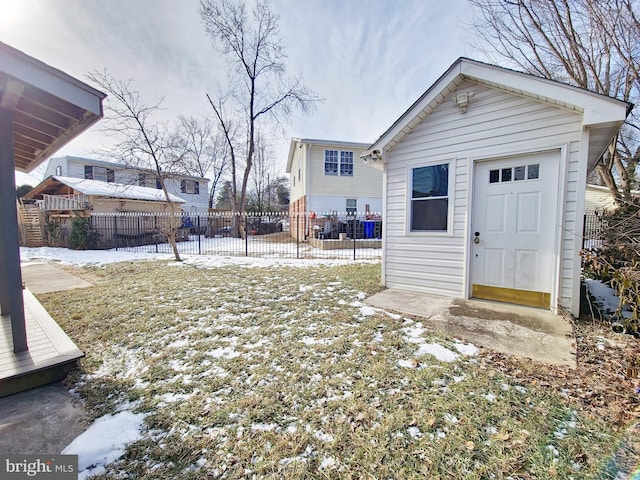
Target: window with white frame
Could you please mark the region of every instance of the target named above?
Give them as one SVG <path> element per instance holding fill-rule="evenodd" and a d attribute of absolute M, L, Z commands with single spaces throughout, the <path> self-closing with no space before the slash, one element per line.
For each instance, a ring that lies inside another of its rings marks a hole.
<path fill-rule="evenodd" d="M 410 221 L 411 231 L 447 231 L 448 225 L 449 197 L 448 193 L 449 173 L 449 164 L 440 164 L 415 168 L 411 169 L 411 217 Z"/>
<path fill-rule="evenodd" d="M 61 176 L 62 174 L 62 167 L 63 166 L 60 165 L 56 166 L 55 173 L 56 176 Z"/>
<path fill-rule="evenodd" d="M 105 167 L 101 167 L 88 165 L 84 165 L 84 178 L 89 179 L 112 183 L 115 182 L 115 173 L 113 169 L 109 169 Z"/>
<path fill-rule="evenodd" d="M 357 212 L 357 199 L 346 199 L 346 213 L 349 215 L 355 215 Z"/>
<path fill-rule="evenodd" d="M 340 151 L 340 176 L 353 176 L 353 152 L 349 151 Z"/>
<path fill-rule="evenodd" d="M 199 194 L 199 182 L 194 180 L 183 179 L 182 181 L 181 179 L 181 191 L 182 193 L 191 194 Z"/>
<path fill-rule="evenodd" d="M 339 156 L 339 152 L 336 150 L 325 150 L 325 160 L 324 171 L 325 175 L 338 175 Z"/>
<path fill-rule="evenodd" d="M 346 176 L 353 176 L 353 152 L 351 151 L 325 150 L 325 156 L 324 173 L 325 175 Z"/>

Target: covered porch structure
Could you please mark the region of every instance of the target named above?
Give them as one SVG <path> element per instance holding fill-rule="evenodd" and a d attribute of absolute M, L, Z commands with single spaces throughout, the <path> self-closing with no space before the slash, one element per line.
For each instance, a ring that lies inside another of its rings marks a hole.
<path fill-rule="evenodd" d="M 0 225 L 0 315 L 0 397 L 63 378 L 83 354 L 78 350 L 30 293 L 23 290 L 20 260 L 15 177 L 14 171 L 31 172 L 60 148 L 102 118 L 102 101 L 105 95 L 86 84 L 0 41 Z"/>

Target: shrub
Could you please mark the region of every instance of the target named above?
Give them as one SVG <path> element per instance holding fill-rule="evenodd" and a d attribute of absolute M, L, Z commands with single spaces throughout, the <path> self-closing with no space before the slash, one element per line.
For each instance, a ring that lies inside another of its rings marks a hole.
<path fill-rule="evenodd" d="M 95 245 L 99 235 L 97 231 L 91 227 L 91 218 L 76 216 L 72 221 L 71 232 L 69 240 L 69 248 L 77 250 L 87 250 Z"/>
<path fill-rule="evenodd" d="M 625 205 L 614 212 L 606 214 L 603 218 L 604 223 L 602 245 L 582 252 L 585 275 L 602 280 L 607 283 L 615 290 L 620 302 L 616 315 L 622 320 L 628 330 L 637 331 L 640 326 L 640 200 Z M 631 313 L 628 317 L 623 317 L 623 309 Z"/>

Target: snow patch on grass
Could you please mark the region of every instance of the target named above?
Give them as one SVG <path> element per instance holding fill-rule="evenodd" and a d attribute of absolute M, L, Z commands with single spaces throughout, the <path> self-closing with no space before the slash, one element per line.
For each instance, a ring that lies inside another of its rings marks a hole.
<path fill-rule="evenodd" d="M 107 415 L 97 419 L 84 433 L 74 439 L 61 453 L 71 455 L 79 455 L 78 467 L 80 480 L 82 480 L 91 475 L 98 475 L 104 472 L 107 465 L 121 457 L 124 453 L 127 445 L 136 441 L 142 437 L 141 429 L 145 418 L 145 414 L 136 414 L 129 411 L 125 411 L 112 415 Z"/>

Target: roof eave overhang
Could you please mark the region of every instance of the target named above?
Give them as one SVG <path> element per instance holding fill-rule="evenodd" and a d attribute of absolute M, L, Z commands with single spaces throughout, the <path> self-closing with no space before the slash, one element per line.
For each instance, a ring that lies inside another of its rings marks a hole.
<path fill-rule="evenodd" d="M 463 82 L 467 80 L 492 86 L 519 95 L 525 96 L 573 110 L 582 115 L 582 126 L 591 130 L 593 138 L 598 140 L 590 143 L 590 156 L 600 156 L 624 122 L 631 108 L 629 103 L 554 81 L 464 58 L 460 58 L 388 129 L 388 130 L 365 151 L 363 157 L 377 150 L 383 152 L 382 159 L 386 157 L 383 153 L 390 150 L 415 128 L 420 123 L 453 91 Z"/>
<path fill-rule="evenodd" d="M 90 86 L 0 41 L 0 108 L 12 110 L 14 117 L 14 161 L 16 171 L 30 172 L 51 156 L 64 145 L 97 122 L 103 115 L 102 101 L 106 95 Z"/>

